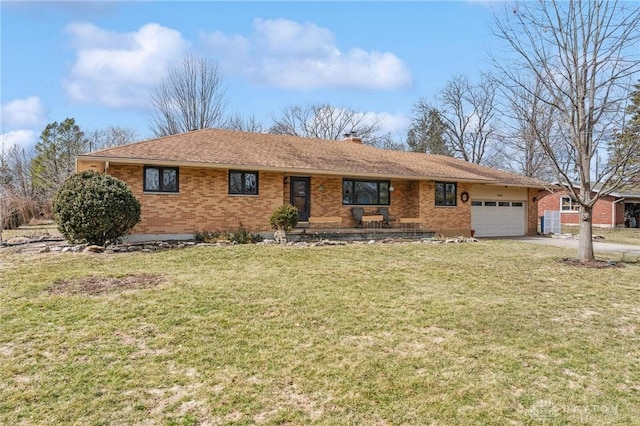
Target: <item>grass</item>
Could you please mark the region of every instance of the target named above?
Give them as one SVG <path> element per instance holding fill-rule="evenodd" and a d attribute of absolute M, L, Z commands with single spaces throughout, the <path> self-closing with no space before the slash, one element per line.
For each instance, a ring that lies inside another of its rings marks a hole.
<path fill-rule="evenodd" d="M 602 235 L 604 238 L 604 242 L 618 243 L 625 244 L 640 245 L 640 228 L 605 228 L 593 227 L 593 235 Z M 579 234 L 579 228 L 576 226 L 562 226 L 562 232 L 564 233 Z"/>
<path fill-rule="evenodd" d="M 44 222 L 39 224 L 31 225 L 24 225 L 19 227 L 15 229 L 7 230 L 0 230 L 3 240 L 7 240 L 16 237 L 36 237 L 45 235 L 60 236 L 60 232 L 54 222 L 48 222 Z"/>
<path fill-rule="evenodd" d="M 261 246 L 204 247 L 162 252 L 109 255 L 0 253 L 0 424 L 46 425 L 69 424 L 123 424 L 182 425 L 201 424 L 483 424 L 633 424 L 640 416 L 640 259 L 629 259 L 619 268 L 591 269 L 568 266 L 557 260 L 575 252 L 508 241 L 485 241 L 475 244 L 358 245 L 312 248 Z M 96 282 L 109 278 L 118 285 L 96 291 Z M 149 285 L 125 286 L 138 275 Z"/>

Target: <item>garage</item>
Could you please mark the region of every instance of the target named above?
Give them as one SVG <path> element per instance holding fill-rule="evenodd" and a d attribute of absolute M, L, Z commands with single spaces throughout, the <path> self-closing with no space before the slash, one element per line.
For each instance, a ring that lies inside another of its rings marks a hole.
<path fill-rule="evenodd" d="M 522 236 L 526 234 L 526 202 L 520 201 L 488 200 L 471 200 L 471 225 L 475 232 L 475 236 L 480 237 Z"/>

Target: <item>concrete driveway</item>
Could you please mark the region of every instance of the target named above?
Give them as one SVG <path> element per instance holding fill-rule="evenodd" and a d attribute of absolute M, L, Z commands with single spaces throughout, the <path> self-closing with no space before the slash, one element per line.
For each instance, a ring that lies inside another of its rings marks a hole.
<path fill-rule="evenodd" d="M 593 241 L 594 252 L 599 253 L 619 253 L 627 255 L 640 257 L 640 245 L 631 245 L 605 242 L 597 241 Z M 578 240 L 574 239 L 553 238 L 545 237 L 515 237 L 510 239 L 527 243 L 573 249 L 578 250 Z"/>

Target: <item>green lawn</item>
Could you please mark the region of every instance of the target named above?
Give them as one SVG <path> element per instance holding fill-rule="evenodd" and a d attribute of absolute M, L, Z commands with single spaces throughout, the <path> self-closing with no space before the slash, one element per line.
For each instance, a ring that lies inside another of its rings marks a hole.
<path fill-rule="evenodd" d="M 604 237 L 604 242 L 608 242 L 625 244 L 640 245 L 640 228 L 605 228 L 593 227 L 593 235 L 600 235 Z M 562 226 L 562 232 L 565 233 L 579 234 L 579 228 L 576 226 Z"/>
<path fill-rule="evenodd" d="M 161 252 L 108 255 L 72 254 L 18 255 L 0 251 L 0 423 L 29 425 L 92 424 L 196 425 L 201 424 L 432 424 L 436 425 L 575 424 L 637 424 L 640 414 L 640 259 L 626 259 L 621 268 L 589 269 L 562 264 L 559 259 L 577 255 L 572 251 L 508 241 L 484 241 L 474 244 L 385 244 L 308 248 L 261 246 L 203 247 Z M 101 286 L 109 278 L 112 287 Z"/>

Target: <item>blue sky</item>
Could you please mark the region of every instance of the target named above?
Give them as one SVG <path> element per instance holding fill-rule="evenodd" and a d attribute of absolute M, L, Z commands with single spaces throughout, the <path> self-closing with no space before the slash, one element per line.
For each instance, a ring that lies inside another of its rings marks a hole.
<path fill-rule="evenodd" d="M 104 2 L 2 1 L 0 5 L 1 21 L 1 140 L 6 145 L 35 143 L 46 123 L 73 117 L 84 130 L 120 126 L 134 128 L 140 138 L 149 137 L 149 92 L 183 56 L 193 54 L 217 60 L 224 74 L 229 105 L 226 112 L 254 116 L 267 126 L 288 105 L 326 102 L 339 107 L 348 107 L 381 120 L 382 126 L 397 139 L 404 139 L 413 103 L 422 97 L 430 97 L 453 76 L 463 73 L 473 80 L 491 68 L 486 59 L 494 39 L 491 35 L 492 5 L 491 1 L 409 2 L 222 2 L 194 1 L 190 2 L 158 1 Z"/>

